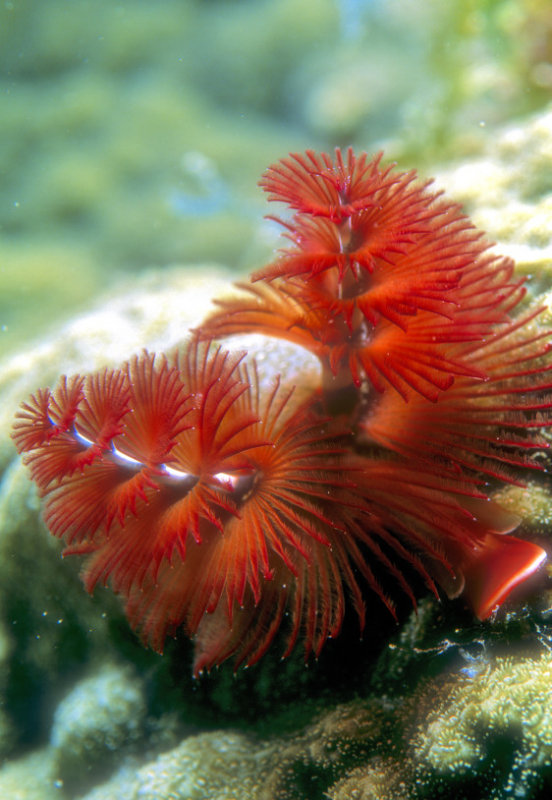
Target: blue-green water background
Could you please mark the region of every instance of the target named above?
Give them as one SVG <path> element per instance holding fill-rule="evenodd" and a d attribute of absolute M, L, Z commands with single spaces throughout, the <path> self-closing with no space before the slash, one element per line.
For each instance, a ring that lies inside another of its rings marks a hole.
<path fill-rule="evenodd" d="M 341 0 L 149 0 L 3 0 L 0 10 L 0 355 L 47 334 L 48 329 L 88 306 L 122 276 L 172 264 L 220 263 L 234 273 L 244 273 L 266 261 L 274 244 L 261 219 L 268 209 L 256 183 L 265 167 L 291 150 L 352 145 L 369 151 L 384 147 L 389 156 L 423 171 L 444 160 L 475 151 L 490 127 L 547 103 L 552 85 L 552 7 L 548 0 Z"/>

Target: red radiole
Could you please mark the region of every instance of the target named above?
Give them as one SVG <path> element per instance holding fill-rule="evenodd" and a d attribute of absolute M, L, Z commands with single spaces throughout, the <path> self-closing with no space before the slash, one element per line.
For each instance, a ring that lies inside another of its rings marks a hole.
<path fill-rule="evenodd" d="M 234 657 L 236 665 L 257 662 L 282 624 L 288 625 L 287 655 L 301 637 L 307 657 L 340 631 L 348 595 L 363 627 L 371 592 L 392 612 L 394 605 L 377 578 L 385 572 L 416 602 L 401 565 L 416 569 L 434 593 L 463 594 L 479 618 L 485 618 L 547 558 L 543 548 L 511 535 L 521 521 L 492 499 L 492 491 L 505 483 L 521 484 L 528 471 L 543 469 L 538 455 L 549 446 L 541 431 L 552 424 L 550 333 L 538 325 L 542 308 L 526 306 L 524 281 L 515 277 L 512 260 L 489 253 L 490 245 L 459 208 L 409 172 L 398 172 L 349 149 L 346 154 L 293 154 L 268 169 L 260 182 L 270 200 L 286 204 L 293 213 L 283 224 L 287 243 L 272 263 L 255 273 L 238 295 L 218 301 L 218 308 L 179 351 L 167 356 L 143 353 L 119 368 L 61 380 L 56 390 L 39 390 L 18 411 L 12 437 L 44 499 L 44 519 L 52 534 L 65 540 L 65 553 L 83 555 L 83 580 L 88 591 L 103 582 L 123 597 L 128 620 L 144 642 L 161 652 L 166 637 L 181 627 L 195 642 L 194 674 Z M 320 359 L 320 383 L 308 397 L 283 386 L 276 375 L 270 388 L 260 387 L 254 362 L 223 350 L 214 340 L 249 332 L 278 337 L 302 346 Z"/>

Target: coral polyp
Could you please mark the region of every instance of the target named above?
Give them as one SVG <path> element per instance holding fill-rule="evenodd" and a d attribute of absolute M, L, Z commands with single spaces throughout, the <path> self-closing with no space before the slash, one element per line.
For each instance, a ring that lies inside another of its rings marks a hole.
<path fill-rule="evenodd" d="M 12 435 L 44 500 L 44 519 L 51 532 L 65 541 L 65 554 L 83 555 L 83 579 L 88 591 L 105 582 L 122 596 L 129 621 L 144 642 L 157 650 L 181 627 L 195 642 L 194 670 L 197 674 L 233 656 L 236 664 L 252 664 L 264 654 L 281 626 L 288 625 L 286 656 L 301 638 L 307 654 L 319 654 L 326 639 L 339 633 L 349 599 L 364 627 L 367 604 L 375 602 L 395 613 L 387 576 L 416 603 L 407 575 L 417 572 L 433 593 L 463 594 L 477 616 L 486 617 L 547 557 L 540 545 L 511 535 L 521 520 L 493 499 L 493 491 L 505 483 L 522 484 L 526 471 L 543 469 L 541 454 L 549 445 L 542 431 L 552 425 L 550 334 L 538 324 L 542 309 L 527 306 L 524 281 L 516 277 L 512 260 L 498 256 L 459 208 L 412 173 L 381 166 L 381 158 L 339 152 L 294 154 L 269 168 L 260 182 L 272 201 L 288 204 L 293 215 L 282 223 L 287 243 L 271 263 L 240 284 L 238 293 L 218 301 L 218 308 L 179 350 L 167 356 L 144 353 L 118 368 L 62 379 L 55 391 L 39 390 L 19 410 Z M 319 357 L 320 384 L 297 393 L 277 376 L 260 382 L 254 360 L 222 349 L 214 340 L 251 332 L 290 341 Z"/>

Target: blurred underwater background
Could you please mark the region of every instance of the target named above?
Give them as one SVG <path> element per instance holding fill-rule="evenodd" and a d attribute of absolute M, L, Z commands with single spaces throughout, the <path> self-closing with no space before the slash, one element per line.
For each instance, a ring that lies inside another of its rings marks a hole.
<path fill-rule="evenodd" d="M 262 217 L 268 208 L 256 184 L 265 167 L 290 151 L 352 146 L 372 152 L 381 148 L 404 167 L 425 168 L 478 150 L 488 128 L 545 105 L 552 89 L 552 9 L 546 0 L 254 0 L 121 0 L 5 0 L 0 7 L 0 193 L 0 353 L 33 338 L 80 310 L 122 276 L 171 264 L 218 263 L 232 273 L 245 273 L 267 261 L 275 244 L 275 231 Z"/>

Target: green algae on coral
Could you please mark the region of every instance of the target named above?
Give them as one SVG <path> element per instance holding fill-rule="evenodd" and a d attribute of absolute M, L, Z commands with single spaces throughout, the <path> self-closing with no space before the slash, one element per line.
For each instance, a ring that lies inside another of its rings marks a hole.
<path fill-rule="evenodd" d="M 538 771 L 543 771 L 549 781 L 552 777 L 552 658 L 549 651 L 537 658 L 518 659 L 500 658 L 475 675 L 463 674 L 447 684 L 428 687 L 430 696 L 425 695 L 426 704 L 431 707 L 423 726 L 419 726 L 412 739 L 411 759 L 416 766 L 416 773 L 427 781 L 439 776 L 469 775 L 482 769 L 504 774 L 486 797 L 492 800 L 508 796 L 529 797 L 531 788 L 543 780 Z"/>

